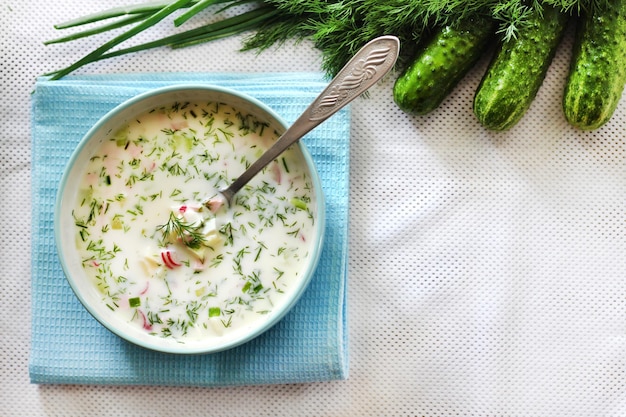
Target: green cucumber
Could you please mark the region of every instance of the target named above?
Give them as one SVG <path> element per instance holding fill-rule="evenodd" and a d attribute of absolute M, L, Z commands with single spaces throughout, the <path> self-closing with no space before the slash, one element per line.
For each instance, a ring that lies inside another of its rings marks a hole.
<path fill-rule="evenodd" d="M 410 114 L 424 115 L 437 108 L 481 56 L 495 30 L 495 23 L 490 19 L 483 17 L 478 16 L 461 20 L 453 24 L 441 27 L 418 53 L 413 61 L 395 82 L 393 90 L 394 100 L 400 109 Z"/>
<path fill-rule="evenodd" d="M 570 70 L 566 84 L 563 101 L 564 114 L 570 124 L 584 130 L 596 129 L 608 122 L 616 109 L 623 92 L 626 81 L 626 0 L 614 0 L 600 8 L 596 7 L 579 18 Z"/>
<path fill-rule="evenodd" d="M 476 92 L 473 105 L 475 114 L 481 124 L 491 130 L 502 131 L 513 127 L 524 115 L 530 106 L 542 83 L 564 33 L 568 19 L 567 15 L 550 6 L 544 6 L 543 9 L 533 9 L 528 18 L 519 28 L 516 36 L 501 42 Z"/>

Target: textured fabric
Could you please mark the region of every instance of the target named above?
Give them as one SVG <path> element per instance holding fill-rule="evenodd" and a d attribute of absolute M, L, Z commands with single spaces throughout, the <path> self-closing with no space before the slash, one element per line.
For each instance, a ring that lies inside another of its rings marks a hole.
<path fill-rule="evenodd" d="M 55 195 L 60 177 L 71 153 L 84 134 L 99 118 L 116 105 L 137 94 L 152 88 L 179 83 L 203 83 L 232 88 L 253 96 L 271 107 L 290 124 L 327 84 L 318 73 L 276 74 L 190 74 L 170 73 L 71 77 L 53 82 L 39 79 L 32 100 L 32 345 L 30 361 L 30 378 L 33 383 L 225 386 L 317 381 L 345 379 L 348 371 L 345 290 L 347 263 L 347 240 L 349 160 L 349 109 L 344 109 L 306 136 L 303 141 L 313 156 L 322 180 L 326 199 L 327 229 L 322 257 L 310 286 L 293 310 L 268 332 L 239 347 L 218 354 L 181 356 L 152 352 L 123 341 L 96 322 L 81 305 L 66 281 L 57 257 L 53 233 L 53 219 Z"/>
<path fill-rule="evenodd" d="M 52 46 L 42 42 L 74 32 L 54 30 L 56 23 L 109 8 L 142 1 L 116 0 L 7 0 L 0 15 L 0 91 L 0 214 L 0 303 L 2 307 L 0 363 L 0 417 L 368 417 L 626 417 L 626 95 L 609 124 L 595 131 L 583 132 L 566 125 L 561 106 L 574 31 L 565 36 L 536 99 L 520 123 L 509 132 L 490 132 L 480 127 L 472 111 L 472 98 L 490 60 L 487 53 L 437 110 L 426 116 L 408 116 L 393 104 L 393 75 L 371 89 L 369 97 L 351 104 L 348 285 L 349 379 L 326 382 L 205 388 L 198 387 L 29 384 L 28 365 L 31 348 L 31 299 L 42 286 L 31 289 L 31 181 L 30 104 L 37 76 L 70 64 L 114 36 L 109 33 Z M 160 48 L 89 64 L 79 74 L 188 72 L 253 73 L 317 71 L 322 57 L 309 41 L 287 43 L 260 53 L 239 53 L 243 35 L 183 49 Z M 166 20 L 122 47 L 174 34 L 214 18 L 209 9 L 179 28 Z M 58 355 L 59 346 L 50 349 L 61 367 L 66 355 Z M 52 144 L 45 163 L 55 163 Z M 91 351 L 110 348 L 94 344 Z"/>

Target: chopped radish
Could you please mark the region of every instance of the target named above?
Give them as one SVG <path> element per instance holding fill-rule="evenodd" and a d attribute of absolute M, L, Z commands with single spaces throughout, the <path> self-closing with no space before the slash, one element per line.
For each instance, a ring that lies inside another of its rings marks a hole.
<path fill-rule="evenodd" d="M 177 122 L 172 122 L 171 124 L 172 130 L 176 131 L 181 130 L 187 127 L 188 127 L 188 122 L 184 120 L 183 121 Z"/>
<path fill-rule="evenodd" d="M 149 288 L 149 284 L 150 284 L 148 280 L 146 283 L 146 284 L 145 288 L 140 292 L 140 295 L 145 295 L 147 292 Z"/>
<path fill-rule="evenodd" d="M 272 166 L 272 173 L 276 182 L 279 184 L 281 184 L 282 175 L 280 167 L 278 163 L 274 163 Z"/>
<path fill-rule="evenodd" d="M 152 330 L 152 326 L 146 316 L 141 310 L 137 310 L 140 315 L 141 315 L 143 322 L 143 328 L 146 330 Z"/>
<path fill-rule="evenodd" d="M 170 250 L 165 250 L 161 252 L 161 258 L 166 267 L 170 269 L 174 269 L 176 267 L 181 266 L 181 264 L 175 261 Z"/>
<path fill-rule="evenodd" d="M 205 203 L 205 205 L 212 213 L 216 213 L 224 204 L 224 200 L 221 198 L 216 197 L 209 200 Z"/>

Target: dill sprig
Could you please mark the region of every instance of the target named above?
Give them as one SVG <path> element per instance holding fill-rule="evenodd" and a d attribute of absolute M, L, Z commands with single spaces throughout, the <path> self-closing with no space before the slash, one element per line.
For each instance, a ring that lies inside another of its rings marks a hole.
<path fill-rule="evenodd" d="M 173 238 L 178 239 L 189 248 L 196 250 L 207 243 L 205 236 L 201 231 L 203 227 L 202 223 L 196 224 L 186 222 L 174 213 L 171 213 L 167 223 L 157 226 L 157 231 L 161 231 L 163 235 L 163 242 L 168 242 Z"/>

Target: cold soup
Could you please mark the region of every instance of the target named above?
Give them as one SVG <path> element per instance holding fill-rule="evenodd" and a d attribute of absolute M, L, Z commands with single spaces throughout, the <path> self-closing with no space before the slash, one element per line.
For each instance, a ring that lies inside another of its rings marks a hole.
<path fill-rule="evenodd" d="M 287 150 L 236 195 L 231 206 L 224 204 L 218 193 L 264 152 L 278 136 L 274 128 L 253 116 L 223 103 L 197 101 L 172 104 L 147 111 L 103 140 L 84 169 L 73 213 L 76 244 L 84 270 L 101 300 L 111 312 L 147 334 L 181 342 L 224 337 L 252 326 L 282 305 L 287 295 L 302 277 L 304 266 L 309 260 L 315 235 L 316 199 L 311 176 L 301 152 L 296 148 Z"/>

